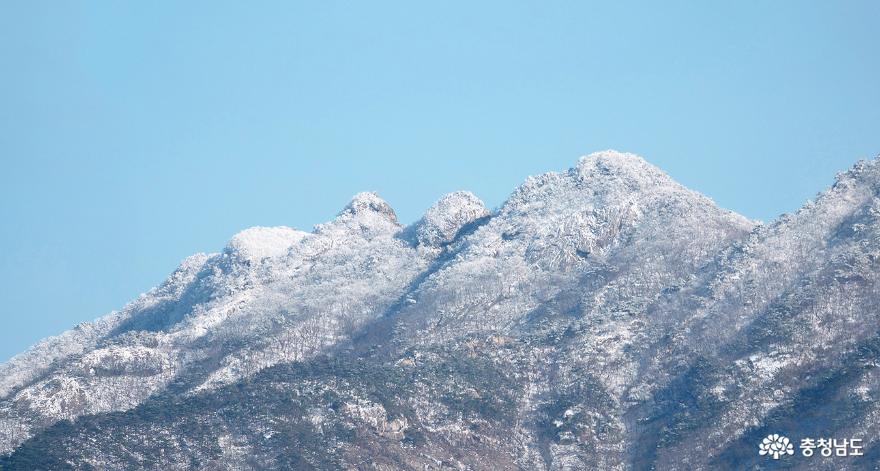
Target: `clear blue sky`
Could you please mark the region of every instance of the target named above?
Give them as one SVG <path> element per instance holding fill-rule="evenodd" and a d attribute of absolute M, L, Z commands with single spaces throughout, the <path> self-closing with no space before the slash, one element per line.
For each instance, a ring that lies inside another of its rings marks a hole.
<path fill-rule="evenodd" d="M 252 225 L 286 225 L 307 229 L 330 218 L 359 190 L 376 190 L 393 205 L 404 222 L 411 222 L 443 193 L 468 188 L 495 207 L 528 175 L 571 167 L 579 155 L 610 148 L 639 153 L 688 186 L 749 217 L 766 220 L 795 209 L 833 181 L 833 174 L 880 152 L 880 3 L 875 1 L 711 2 L 433 2 L 65 2 L 25 0 L 0 4 L 0 361 L 42 338 L 118 308 L 163 279 L 188 254 L 221 250 L 230 235 Z"/>

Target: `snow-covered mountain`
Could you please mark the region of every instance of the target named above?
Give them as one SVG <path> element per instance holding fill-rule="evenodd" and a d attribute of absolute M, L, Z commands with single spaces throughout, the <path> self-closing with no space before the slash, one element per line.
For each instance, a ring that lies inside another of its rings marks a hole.
<path fill-rule="evenodd" d="M 401 226 L 392 208 L 374 193 L 360 193 L 332 220 L 308 233 L 285 227 L 248 229 L 234 236 L 222 253 L 192 255 L 162 284 L 116 313 L 44 341 L 0 367 L 0 456 L 2 469 L 741 469 L 778 464 L 757 453 L 757 444 L 770 432 L 863 439 L 864 458 L 788 460 L 786 466 L 808 469 L 872 469 L 880 459 L 880 379 L 876 367 L 880 359 L 880 161 L 864 161 L 839 176 L 834 186 L 796 213 L 764 226 L 750 221 L 685 188 L 637 156 L 609 151 L 582 157 L 573 169 L 530 178 L 493 212 L 470 192 L 446 194 L 413 225 Z"/>

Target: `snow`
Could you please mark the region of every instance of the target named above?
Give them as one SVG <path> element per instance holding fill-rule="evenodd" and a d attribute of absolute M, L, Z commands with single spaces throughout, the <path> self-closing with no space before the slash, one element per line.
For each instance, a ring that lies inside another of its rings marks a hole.
<path fill-rule="evenodd" d="M 396 216 L 390 205 L 375 192 L 362 192 L 355 195 L 347 206 L 343 210 L 340 214 L 358 215 L 368 213 L 379 213 L 390 219 L 396 220 Z"/>
<path fill-rule="evenodd" d="M 579 159 L 576 169 L 579 177 L 582 181 L 590 182 L 600 180 L 617 179 L 632 189 L 640 189 L 657 185 L 677 185 L 669 176 L 637 155 L 610 150 L 590 154 Z"/>
<path fill-rule="evenodd" d="M 589 155 L 580 160 L 577 167 L 562 173 L 552 172 L 528 178 L 487 222 L 449 247 L 453 261 L 441 267 L 421 284 L 413 297 L 417 302 L 404 309 L 414 326 L 432 326 L 413 335 L 425 342 L 442 342 L 456 332 L 503 329 L 518 324 L 525 315 L 547 300 L 578 286 L 584 273 L 603 270 L 612 260 L 618 271 L 615 281 L 596 291 L 590 302 L 621 310 L 638 310 L 644 307 L 633 303 L 629 292 L 658 292 L 665 284 L 698 267 L 733 240 L 748 233 L 755 224 L 742 217 L 716 207 L 710 200 L 679 185 L 637 156 L 608 151 Z M 676 260 L 666 259 L 662 254 L 675 254 Z"/>
<path fill-rule="evenodd" d="M 355 195 L 334 220 L 328 223 L 316 225 L 315 234 L 323 234 L 332 236 L 334 234 L 344 237 L 357 233 L 355 236 L 370 238 L 382 237 L 399 232 L 402 228 L 393 209 L 376 192 L 362 192 Z"/>
<path fill-rule="evenodd" d="M 461 191 L 445 195 L 428 210 L 420 221 L 414 225 L 418 244 L 436 247 L 449 243 L 463 227 L 481 218 L 488 216 L 489 212 L 482 201 L 471 192 Z"/>
<path fill-rule="evenodd" d="M 47 340 L 0 366 L 0 454 L 55 420 L 134 407 L 178 378 L 198 378 L 184 394 L 207 393 L 279 363 L 303 361 L 352 340 L 352 334 L 380 319 L 394 319 L 389 343 L 407 354 L 390 360 L 408 372 L 432 361 L 424 352 L 438 346 L 473 345 L 474 355 L 518 364 L 526 383 L 519 413 L 533 419 L 562 391 L 584 388 L 607 400 L 567 405 L 558 422 L 566 441 L 595 440 L 582 445 L 613 464 L 623 440 L 604 442 L 588 431 L 597 424 L 624 436 L 629 405 L 648 401 L 698 358 L 716 358 L 719 350 L 742 353 L 721 363 L 701 392 L 723 403 L 716 422 L 699 425 L 707 437 L 736 437 L 749 424 L 760 423 L 771 406 L 783 403 L 793 389 L 789 372 L 806 365 L 821 371 L 872 331 L 851 326 L 871 324 L 872 303 L 879 299 L 876 260 L 880 259 L 880 163 L 864 161 L 838 177 L 836 185 L 797 212 L 765 227 L 717 206 L 711 200 L 680 185 L 635 154 L 605 151 L 582 157 L 573 169 L 530 177 L 495 211 L 490 212 L 474 194 L 462 191 L 443 196 L 413 225 L 403 228 L 390 205 L 374 192 L 357 193 L 335 218 L 308 233 L 287 227 L 254 227 L 235 234 L 221 254 L 198 254 L 185 260 L 165 282 L 111 315 Z M 410 424 L 405 417 L 391 416 L 376 402 L 348 403 L 350 418 L 397 438 Z M 434 417 L 445 410 L 426 397 L 418 397 L 423 430 L 456 436 L 472 432 L 459 421 Z M 556 463 L 581 463 L 577 445 L 549 446 Z M 761 321 L 775 345 L 750 342 Z M 773 334 L 786 319 L 797 320 L 788 337 Z M 533 444 L 524 444 L 521 457 L 540 456 Z M 567 428 L 584 419 L 587 432 L 573 434 Z M 526 443 L 530 432 L 521 424 L 514 433 Z M 705 444 L 696 432 L 681 443 Z M 667 455 L 690 452 L 677 447 Z M 510 352 L 520 347 L 523 360 Z"/>
<path fill-rule="evenodd" d="M 227 252 L 248 261 L 257 262 L 265 258 L 285 256 L 290 248 L 307 236 L 308 233 L 284 226 L 277 227 L 253 227 L 238 233 L 231 239 L 226 248 Z"/>

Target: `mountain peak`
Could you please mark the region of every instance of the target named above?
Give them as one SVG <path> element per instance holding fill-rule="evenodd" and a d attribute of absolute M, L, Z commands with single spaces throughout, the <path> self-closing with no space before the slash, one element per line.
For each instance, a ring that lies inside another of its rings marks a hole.
<path fill-rule="evenodd" d="M 355 195 L 349 203 L 339 214 L 339 216 L 344 216 L 379 215 L 390 221 L 397 223 L 397 217 L 390 205 L 375 192 L 362 192 Z"/>
<path fill-rule="evenodd" d="M 394 211 L 389 204 L 374 192 L 362 192 L 355 195 L 347 205 L 338 214 L 335 219 L 330 222 L 315 226 L 315 232 L 320 234 L 329 231 L 347 231 L 354 230 L 366 235 L 382 233 L 389 234 L 397 232 L 401 226 Z"/>
<path fill-rule="evenodd" d="M 548 199 L 561 200 L 557 203 L 563 207 L 569 206 L 578 200 L 580 205 L 601 206 L 640 197 L 652 198 L 658 195 L 656 190 L 660 189 L 674 192 L 688 191 L 662 171 L 635 154 L 608 150 L 590 154 L 580 158 L 576 166 L 565 172 L 551 172 L 528 177 L 524 183 L 514 191 L 502 207 L 501 211 L 523 211 L 532 204 L 545 205 Z"/>
<path fill-rule="evenodd" d="M 866 183 L 873 186 L 880 186 L 880 156 L 873 159 L 864 159 L 857 162 L 849 169 L 840 173 L 836 176 L 835 186 L 846 185 L 850 183 Z"/>
<path fill-rule="evenodd" d="M 636 154 L 620 152 L 613 150 L 606 150 L 584 156 L 579 159 L 577 166 L 573 169 L 582 181 L 605 180 L 610 178 L 623 180 L 627 183 L 641 188 L 652 185 L 673 183 L 672 179 L 665 173 Z"/>
<path fill-rule="evenodd" d="M 419 245 L 438 246 L 451 242 L 462 227 L 480 218 L 487 216 L 489 212 L 482 201 L 470 191 L 459 191 L 445 195 L 436 202 L 415 225 L 415 235 Z"/>

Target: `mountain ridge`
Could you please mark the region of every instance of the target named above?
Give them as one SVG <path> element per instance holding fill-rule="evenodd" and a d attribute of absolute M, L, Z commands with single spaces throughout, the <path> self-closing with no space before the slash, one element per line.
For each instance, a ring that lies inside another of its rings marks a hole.
<path fill-rule="evenodd" d="M 792 329 L 778 311 L 799 319 L 825 319 L 836 307 L 803 303 L 834 288 L 855 300 L 845 315 L 871 324 L 877 320 L 852 306 L 870 306 L 874 299 L 880 208 L 880 165 L 877 160 L 857 163 L 814 201 L 768 225 L 757 224 L 680 185 L 663 172 L 636 155 L 605 151 L 582 157 L 572 169 L 530 177 L 492 212 L 470 192 L 446 194 L 413 224 L 401 226 L 392 208 L 374 192 L 358 193 L 333 220 L 308 233 L 285 227 L 247 229 L 235 235 L 221 253 L 189 256 L 166 281 L 117 312 L 40 343 L 0 367 L 0 455 L 14 451 L 7 464 L 36 459 L 29 445 L 66 429 L 63 420 L 138 433 L 109 417 L 130 417 L 157 401 L 213 400 L 258 376 L 273 384 L 272 372 L 298 371 L 350 403 L 340 410 L 315 399 L 313 406 L 331 420 L 299 423 L 309 437 L 332 425 L 335 451 L 326 463 L 305 460 L 315 467 L 349 466 L 348 455 L 375 456 L 380 450 L 345 439 L 346 430 L 369 435 L 395 450 L 400 467 L 415 467 L 428 453 L 474 468 L 491 468 L 479 453 L 498 457 L 487 448 L 472 456 L 455 458 L 456 440 L 481 437 L 512 456 L 511 466 L 531 468 L 675 466 L 682 456 L 698 470 L 723 457 L 733 464 L 739 438 L 751 435 L 747 424 L 784 405 L 799 389 L 777 373 L 799 366 L 815 370 L 821 348 L 834 358 L 849 356 L 854 343 L 833 344 L 816 329 Z M 347 363 L 367 366 L 379 377 L 415 370 L 439 382 L 391 386 L 381 405 L 333 386 L 341 377 L 365 386 L 370 380 L 342 371 Z M 720 428 L 696 424 L 665 396 L 680 394 L 677 384 L 690 384 L 691 394 L 707 400 Z M 217 436 L 216 447 L 177 450 L 179 459 L 210 456 L 217 466 L 273 467 L 271 460 L 250 466 Z M 711 454 L 694 454 L 679 447 L 684 435 L 668 432 L 684 425 L 704 431 L 720 443 Z M 795 361 L 782 350 L 760 350 L 774 366 L 752 367 L 760 324 L 779 345 L 799 345 L 804 354 Z M 731 377 L 757 390 L 780 387 L 783 395 L 749 415 L 741 409 L 754 397 L 722 380 Z M 84 450 L 63 449 L 95 467 L 135 454 L 80 443 Z M 508 438 L 486 431 L 466 432 L 468 424 L 491 423 L 502 416 L 517 419 Z M 464 388 L 447 383 L 435 368 L 444 364 Z M 339 360 L 310 374 L 302 370 L 328 356 Z M 454 419 L 445 395 L 472 418 Z M 694 370 L 719 384 L 688 383 Z M 514 401 L 508 408 L 477 398 L 507 397 Z M 263 445 L 247 434 L 237 437 L 252 451 Z M 473 370 L 497 379 L 496 386 L 466 372 Z M 702 356 L 710 360 L 703 367 L 691 363 Z M 489 409 L 468 410 L 473 400 Z M 638 452 L 648 442 L 658 452 Z M 434 437 L 415 446 L 415 436 Z"/>

